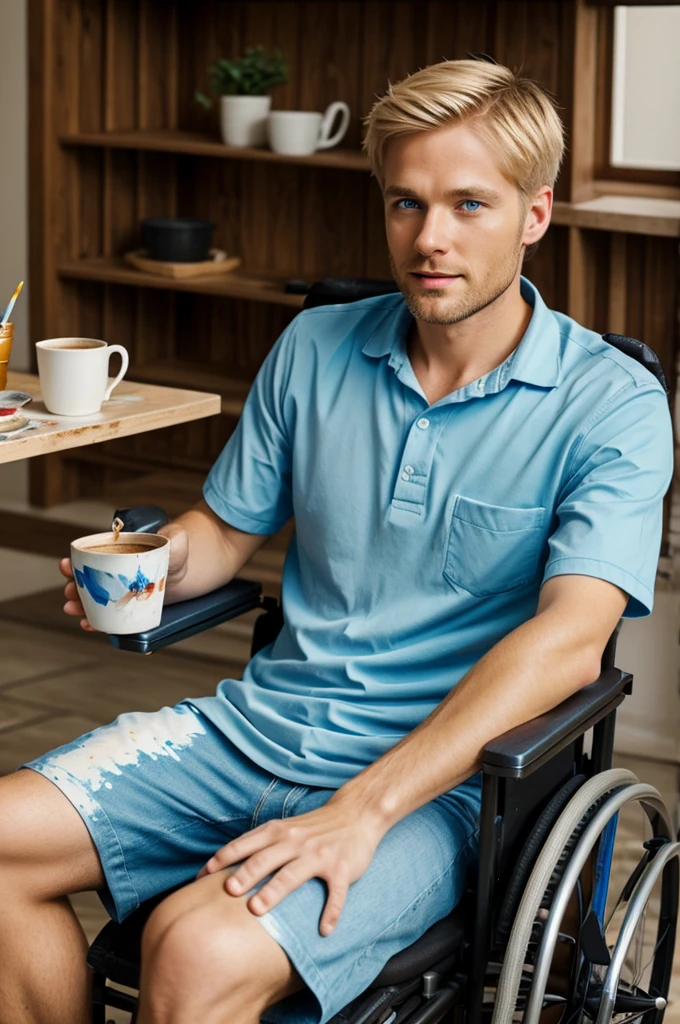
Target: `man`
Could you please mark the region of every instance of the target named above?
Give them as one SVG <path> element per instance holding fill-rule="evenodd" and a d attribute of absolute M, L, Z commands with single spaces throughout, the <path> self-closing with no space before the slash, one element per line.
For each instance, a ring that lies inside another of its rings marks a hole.
<path fill-rule="evenodd" d="M 186 882 L 154 911 L 144 934 L 139 1024 L 254 1024 L 258 1021 L 325 1021 L 368 986 L 387 960 L 451 910 L 461 895 L 467 860 L 475 854 L 481 750 L 493 738 L 547 710 L 598 676 L 602 649 L 620 617 L 651 611 L 663 500 L 671 472 L 671 431 L 665 394 L 650 373 L 568 318 L 547 309 L 535 288 L 519 276 L 524 253 L 546 232 L 563 145 L 561 124 L 549 99 L 536 85 L 486 62 L 458 61 L 427 68 L 389 90 L 368 117 L 367 151 L 384 194 L 387 237 L 394 275 L 402 294 L 302 312 L 278 340 L 255 381 L 237 429 L 208 477 L 202 503 L 162 530 L 172 541 L 168 599 L 179 600 L 207 592 L 232 578 L 264 540 L 295 514 L 296 530 L 282 579 L 286 623 L 277 641 L 253 658 L 241 681 L 223 680 L 217 693 L 148 715 L 128 714 L 0 781 L 1 818 L 14 826 L 0 841 L 2 978 L 1 1022 L 64 1024 L 88 1020 L 84 940 L 64 894 L 94 888 L 119 919 L 152 895 Z M 67 583 L 65 611 L 83 615 L 73 582 Z"/>

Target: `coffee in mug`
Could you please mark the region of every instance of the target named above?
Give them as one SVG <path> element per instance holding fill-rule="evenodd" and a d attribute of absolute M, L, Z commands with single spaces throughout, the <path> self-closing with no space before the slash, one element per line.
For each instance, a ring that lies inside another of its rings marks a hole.
<path fill-rule="evenodd" d="M 75 350 L 98 348 L 99 344 L 93 341 L 92 342 L 84 340 L 80 343 L 74 343 L 54 344 L 52 347 L 56 349 Z"/>
<path fill-rule="evenodd" d="M 91 552 L 97 552 L 117 554 L 136 554 L 147 550 L 147 546 L 142 544 L 129 544 L 117 542 L 113 542 L 100 545 L 95 545 L 84 549 Z"/>
<path fill-rule="evenodd" d="M 269 143 L 272 150 L 278 153 L 288 155 L 310 155 L 316 151 L 333 147 L 341 141 L 347 130 L 350 120 L 350 108 L 342 100 L 330 104 L 324 113 L 301 111 L 272 111 L 268 116 L 267 124 Z M 330 135 L 337 114 L 341 115 L 340 123 L 335 133 Z"/>
<path fill-rule="evenodd" d="M 154 628 L 160 624 L 168 569 L 169 553 L 169 538 L 151 534 L 121 533 L 117 537 L 112 531 L 79 538 L 71 543 L 71 563 L 79 597 L 83 605 L 88 622 L 94 628 L 108 634 L 133 634 Z"/>
<path fill-rule="evenodd" d="M 85 338 L 58 338 L 45 340 L 36 343 L 38 370 L 43 401 L 48 411 L 62 416 L 86 416 L 99 412 L 103 401 L 107 401 L 127 370 L 129 362 L 127 350 L 119 345 L 108 345 L 105 341 Z M 110 356 L 115 352 L 119 353 L 122 360 L 121 368 L 115 379 L 109 383 L 108 371 Z"/>

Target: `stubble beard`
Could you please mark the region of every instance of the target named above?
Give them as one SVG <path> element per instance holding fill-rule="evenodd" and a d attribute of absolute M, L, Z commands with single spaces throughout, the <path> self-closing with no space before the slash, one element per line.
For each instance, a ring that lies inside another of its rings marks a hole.
<path fill-rule="evenodd" d="M 451 299 L 445 309 L 434 310 L 431 300 L 446 296 L 446 289 L 436 289 L 429 291 L 427 295 L 416 295 L 408 289 L 408 274 L 399 275 L 391 254 L 389 254 L 390 267 L 394 278 L 403 294 L 407 307 L 414 318 L 426 323 L 441 325 L 450 325 L 467 319 L 491 305 L 505 293 L 514 281 L 522 259 L 522 245 L 518 241 L 512 251 L 500 267 L 494 269 L 472 293 L 457 300 Z"/>

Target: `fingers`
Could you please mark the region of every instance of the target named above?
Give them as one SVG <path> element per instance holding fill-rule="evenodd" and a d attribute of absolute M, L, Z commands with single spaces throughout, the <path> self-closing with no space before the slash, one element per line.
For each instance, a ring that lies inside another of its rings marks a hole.
<path fill-rule="evenodd" d="M 67 583 L 64 589 L 64 593 L 66 600 L 62 610 L 68 615 L 73 616 L 78 616 L 81 618 L 80 625 L 83 630 L 90 632 L 97 632 L 90 624 L 85 616 L 85 610 L 78 596 L 77 588 L 74 581 Z"/>
<path fill-rule="evenodd" d="M 294 859 L 297 851 L 289 844 L 280 843 L 266 848 L 259 853 L 251 857 L 235 871 L 230 876 L 225 883 L 226 890 L 233 895 L 241 895 L 251 889 L 260 881 Z"/>
<path fill-rule="evenodd" d="M 268 833 L 272 833 L 271 843 L 275 840 L 270 826 L 278 824 L 275 822 L 269 822 L 250 831 L 237 839 L 232 841 L 219 849 L 201 870 L 202 873 L 209 874 L 230 866 L 263 848 L 263 833 L 266 829 Z"/>
<path fill-rule="evenodd" d="M 85 616 L 84 608 L 78 594 L 75 583 L 71 582 L 64 587 L 64 595 L 66 600 L 63 609 L 66 614 L 71 615 Z"/>
<path fill-rule="evenodd" d="M 331 886 L 329 883 L 329 893 L 320 922 L 319 930 L 321 935 L 326 936 L 332 933 L 337 925 L 345 903 L 349 886 L 348 884 L 340 879 L 336 878 Z"/>
<path fill-rule="evenodd" d="M 248 902 L 248 909 L 257 916 L 267 914 L 288 895 L 313 877 L 322 878 L 327 884 L 328 896 L 319 924 L 320 934 L 324 936 L 330 935 L 337 925 L 345 903 L 349 886 L 347 872 L 339 865 L 321 867 L 313 865 L 309 858 L 299 858 L 288 861 Z M 229 884 L 234 877 L 233 875 L 225 881 L 225 888 L 229 893 L 233 889 Z M 242 895 L 241 890 L 232 895 Z M 245 886 L 244 891 L 249 891 Z"/>
<path fill-rule="evenodd" d="M 185 528 L 180 524 L 173 522 L 165 526 L 158 530 L 159 535 L 166 536 L 170 539 L 170 543 L 169 562 L 168 571 L 170 575 L 175 576 L 182 574 L 186 571 L 186 565 L 188 557 L 188 549 L 189 545 L 188 534 Z"/>
<path fill-rule="evenodd" d="M 73 579 L 74 575 L 72 570 L 71 563 L 69 558 L 62 558 L 59 563 L 59 570 L 64 577 L 68 579 Z"/>

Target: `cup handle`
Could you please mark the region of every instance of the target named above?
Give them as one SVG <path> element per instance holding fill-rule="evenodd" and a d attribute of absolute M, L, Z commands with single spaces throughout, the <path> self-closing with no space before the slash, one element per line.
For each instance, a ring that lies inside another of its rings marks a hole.
<path fill-rule="evenodd" d="M 104 394 L 103 401 L 108 401 L 113 390 L 120 382 L 128 369 L 129 361 L 128 351 L 123 346 L 117 345 L 112 345 L 107 347 L 107 355 L 109 358 L 114 352 L 118 352 L 121 356 L 122 362 L 121 368 L 117 376 L 107 388 Z"/>
<path fill-rule="evenodd" d="M 335 101 L 328 106 L 324 114 L 320 130 L 319 140 L 317 143 L 317 150 L 330 148 L 338 144 L 344 136 L 349 126 L 350 118 L 350 107 L 343 101 Z M 339 127 L 335 134 L 329 137 L 330 132 L 334 121 L 338 112 L 342 115 Z"/>

